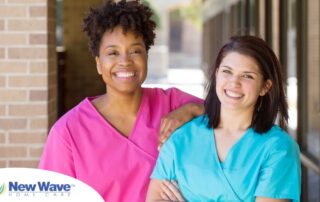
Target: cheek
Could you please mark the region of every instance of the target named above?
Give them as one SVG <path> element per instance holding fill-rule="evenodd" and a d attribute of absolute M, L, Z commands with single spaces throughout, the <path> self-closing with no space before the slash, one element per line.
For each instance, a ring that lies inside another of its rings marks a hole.
<path fill-rule="evenodd" d="M 143 57 L 139 59 L 138 62 L 141 66 L 142 67 L 145 69 L 147 68 L 147 59 Z"/>
<path fill-rule="evenodd" d="M 145 61 L 141 61 L 139 65 L 141 68 L 141 72 L 144 74 L 142 75 L 147 75 L 148 67 L 147 66 L 147 62 Z"/>
<path fill-rule="evenodd" d="M 250 92 L 252 92 L 252 95 L 256 97 L 259 97 L 261 92 L 262 92 L 262 85 L 258 83 L 252 83 L 254 84 L 249 84 L 247 85 L 247 89 L 250 89 Z"/>
<path fill-rule="evenodd" d="M 220 89 L 224 86 L 225 82 L 227 84 L 228 83 L 226 79 L 224 77 L 218 76 L 220 77 L 216 77 L 216 88 L 217 92 L 218 90 L 222 90 Z"/>

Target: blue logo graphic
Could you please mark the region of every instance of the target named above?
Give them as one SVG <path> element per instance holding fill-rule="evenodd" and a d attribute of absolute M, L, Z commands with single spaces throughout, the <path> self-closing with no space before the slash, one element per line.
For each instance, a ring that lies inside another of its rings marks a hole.
<path fill-rule="evenodd" d="M 9 182 L 9 191 L 28 192 L 32 191 L 32 192 L 36 191 L 37 186 L 40 192 L 67 192 L 71 191 L 72 186 L 69 184 L 54 184 L 48 181 L 49 182 L 37 182 L 37 184 L 23 184 L 16 182 Z"/>
<path fill-rule="evenodd" d="M 6 186 L 4 182 L 0 187 L 0 195 L 4 193 L 6 190 Z"/>

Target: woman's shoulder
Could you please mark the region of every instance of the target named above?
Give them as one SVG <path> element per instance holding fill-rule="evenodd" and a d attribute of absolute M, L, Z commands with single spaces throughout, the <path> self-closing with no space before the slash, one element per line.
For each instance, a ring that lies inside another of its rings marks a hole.
<path fill-rule="evenodd" d="M 70 124 L 70 122 L 75 123 L 79 117 L 84 116 L 82 115 L 86 113 L 84 112 L 91 110 L 92 105 L 90 100 L 94 98 L 92 97 L 87 97 L 78 104 L 69 110 L 64 114 L 54 123 L 53 127 L 56 128 L 63 128 Z"/>
<path fill-rule="evenodd" d="M 282 150 L 295 149 L 293 150 L 299 149 L 299 147 L 297 143 L 290 134 L 289 134 L 277 125 L 274 125 L 269 131 L 261 135 L 261 137 L 265 138 L 267 143 L 266 145 L 269 147 L 273 148 L 276 150 Z"/>
<path fill-rule="evenodd" d="M 188 142 L 192 141 L 196 141 L 198 139 L 202 140 L 204 135 L 205 137 L 208 131 L 211 135 L 210 131 L 213 129 L 207 127 L 207 125 L 208 121 L 206 116 L 205 115 L 201 115 L 201 116 L 196 117 L 183 125 L 176 130 L 170 137 L 169 140 L 172 142 L 180 144 L 186 141 Z"/>

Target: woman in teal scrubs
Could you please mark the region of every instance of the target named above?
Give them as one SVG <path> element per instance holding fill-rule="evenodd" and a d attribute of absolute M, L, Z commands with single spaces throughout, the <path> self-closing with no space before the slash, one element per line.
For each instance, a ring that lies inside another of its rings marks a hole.
<path fill-rule="evenodd" d="M 270 47 L 262 39 L 252 36 L 237 36 L 231 38 L 229 42 L 223 46 L 218 55 L 214 66 L 205 103 L 205 115 L 198 117 L 180 128 L 170 137 L 161 150 L 152 175 L 147 197 L 147 201 L 228 201 L 232 202 L 243 201 L 248 202 L 252 201 L 265 202 L 288 201 L 300 201 L 301 172 L 298 145 L 285 131 L 288 116 L 287 107 L 279 61 Z M 280 126 L 275 125 L 276 119 Z"/>

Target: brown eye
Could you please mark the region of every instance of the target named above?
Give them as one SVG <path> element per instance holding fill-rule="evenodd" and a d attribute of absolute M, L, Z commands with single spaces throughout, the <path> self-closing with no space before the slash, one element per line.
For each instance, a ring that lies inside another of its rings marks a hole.
<path fill-rule="evenodd" d="M 246 74 L 245 73 L 242 77 L 246 79 L 254 79 L 252 75 Z"/>
<path fill-rule="evenodd" d="M 108 56 L 112 56 L 117 55 L 117 52 L 116 51 L 112 51 L 107 53 Z"/>
<path fill-rule="evenodd" d="M 225 70 L 227 69 L 223 70 L 222 71 L 222 72 L 227 74 L 231 74 L 233 73 L 229 70 Z"/>
<path fill-rule="evenodd" d="M 130 51 L 130 54 L 141 54 L 141 50 L 137 49 L 135 50 Z"/>

